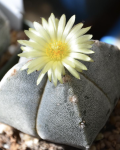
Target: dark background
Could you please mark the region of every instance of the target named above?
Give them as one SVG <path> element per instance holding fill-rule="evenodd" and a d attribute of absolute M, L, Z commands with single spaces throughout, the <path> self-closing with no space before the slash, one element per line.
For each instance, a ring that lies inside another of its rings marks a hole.
<path fill-rule="evenodd" d="M 90 29 L 89 33 L 93 34 L 93 39 L 97 39 L 99 40 L 104 36 L 108 34 L 113 34 L 117 33 L 117 37 L 118 36 L 120 35 L 120 28 L 119 24 L 120 16 L 120 0 L 24 0 L 25 15 L 24 15 L 26 20 L 27 19 L 33 22 L 34 21 L 36 21 L 41 22 L 40 17 L 43 17 L 47 19 L 50 15 L 52 11 L 58 19 L 63 13 L 66 14 L 67 20 L 73 15 L 75 14 L 76 16 L 76 20 L 75 24 L 82 22 L 84 23 L 84 27 L 88 26 L 92 26 L 91 31 Z"/>

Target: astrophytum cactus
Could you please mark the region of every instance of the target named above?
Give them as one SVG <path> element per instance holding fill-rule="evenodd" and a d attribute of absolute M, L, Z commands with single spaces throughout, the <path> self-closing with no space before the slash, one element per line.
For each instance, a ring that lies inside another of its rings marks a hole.
<path fill-rule="evenodd" d="M 93 45 L 92 50 L 96 53 L 90 56 L 94 61 L 94 63 L 85 62 L 85 64 L 89 71 L 84 71 L 81 75 L 81 80 L 79 80 L 74 77 L 67 71 L 66 74 L 63 78 L 63 84 L 60 83 L 55 87 L 53 83 L 48 80 L 47 75 L 46 75 L 37 87 L 36 81 L 40 72 L 36 71 L 28 75 L 26 70 L 22 71 L 20 69 L 26 62 L 21 62 L 17 64 L 11 69 L 7 73 L 2 80 L 0 84 L 0 122 L 10 125 L 28 134 L 50 141 L 57 143 L 69 145 L 83 149 L 89 148 L 92 143 L 99 132 L 105 124 L 109 116 L 117 102 L 120 96 L 120 52 L 118 48 L 114 46 L 99 42 L 100 41 L 96 41 Z"/>

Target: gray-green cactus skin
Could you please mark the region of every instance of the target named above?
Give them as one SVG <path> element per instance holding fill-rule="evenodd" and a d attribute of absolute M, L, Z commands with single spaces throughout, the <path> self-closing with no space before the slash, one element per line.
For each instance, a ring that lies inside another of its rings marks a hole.
<path fill-rule="evenodd" d="M 90 56 L 95 62 L 85 62 L 85 64 L 88 68 L 88 71 L 84 71 L 81 75 L 81 79 L 79 80 L 74 77 L 67 71 L 65 77 L 63 77 L 64 84 L 58 83 L 56 88 L 51 81 L 50 83 L 46 75 L 42 81 L 37 87 L 36 83 L 37 79 L 40 72 L 34 72 L 28 75 L 26 70 L 22 71 L 20 69 L 26 62 L 21 62 L 17 64 L 11 69 L 7 73 L 2 80 L 0 84 L 0 121 L 6 124 L 8 124 L 28 134 L 50 141 L 57 143 L 64 144 L 83 149 L 88 149 L 92 143 L 99 132 L 105 124 L 116 103 L 120 96 L 120 52 L 118 48 L 114 46 L 99 42 L 96 40 L 92 48 L 95 53 Z"/>
<path fill-rule="evenodd" d="M 0 57 L 1 55 L 8 46 L 10 42 L 10 28 L 9 23 L 7 19 L 1 11 L 0 12 Z"/>

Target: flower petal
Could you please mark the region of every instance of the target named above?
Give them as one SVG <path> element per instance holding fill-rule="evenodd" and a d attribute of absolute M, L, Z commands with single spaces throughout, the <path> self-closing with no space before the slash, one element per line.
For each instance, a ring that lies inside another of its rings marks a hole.
<path fill-rule="evenodd" d="M 87 54 L 91 54 L 95 52 L 86 48 L 80 48 L 79 45 L 75 45 L 77 46 L 71 47 L 71 51 L 75 52 L 79 52 Z"/>
<path fill-rule="evenodd" d="M 71 62 L 70 58 L 68 57 L 64 59 L 61 61 L 68 65 L 72 67 L 73 68 L 75 68 L 75 64 Z"/>
<path fill-rule="evenodd" d="M 44 19 L 46 18 L 42 18 L 42 24 L 44 28 L 44 29 L 48 31 L 48 22 Z"/>
<path fill-rule="evenodd" d="M 90 44 L 91 45 L 95 43 L 95 41 L 94 40 L 90 40 L 86 42 L 86 44 Z"/>
<path fill-rule="evenodd" d="M 49 31 L 48 31 L 50 36 L 52 40 L 55 40 L 56 38 L 56 36 L 54 24 L 51 18 L 50 17 L 48 21 L 49 27 Z"/>
<path fill-rule="evenodd" d="M 43 36 L 39 33 L 33 28 L 29 28 L 29 31 L 33 33 L 38 36 L 42 37 Z"/>
<path fill-rule="evenodd" d="M 83 24 L 84 23 L 80 23 L 76 25 L 75 25 L 70 32 L 67 37 L 65 41 L 68 42 L 78 31 L 82 28 Z"/>
<path fill-rule="evenodd" d="M 67 23 L 62 36 L 62 37 L 63 42 L 70 31 L 75 21 L 75 15 L 74 15 L 69 19 L 68 23 Z"/>
<path fill-rule="evenodd" d="M 75 68 L 78 68 L 82 70 L 87 70 L 87 67 L 83 64 L 77 60 L 74 59 Z"/>
<path fill-rule="evenodd" d="M 57 66 L 57 62 L 56 61 L 54 62 L 52 68 L 54 72 Z"/>
<path fill-rule="evenodd" d="M 35 28 L 42 36 L 47 42 L 50 42 L 50 37 L 46 30 L 39 24 L 39 23 L 35 22 L 33 23 Z"/>
<path fill-rule="evenodd" d="M 82 48 L 87 49 L 92 48 L 92 45 L 90 45 L 85 43 L 83 44 L 78 44 L 78 47 L 84 49 Z"/>
<path fill-rule="evenodd" d="M 57 33 L 59 20 L 57 18 L 55 19 L 56 25 L 56 33 Z"/>
<path fill-rule="evenodd" d="M 82 72 L 82 69 L 76 67 L 75 70 L 79 72 Z"/>
<path fill-rule="evenodd" d="M 55 75 L 59 81 L 61 79 L 61 75 L 58 69 L 56 67 L 55 74 Z"/>
<path fill-rule="evenodd" d="M 70 48 L 72 51 L 77 51 L 80 49 L 88 49 L 92 48 L 92 45 L 88 45 L 84 43 L 85 44 L 80 44 L 72 45 L 71 43 Z M 78 50 L 74 50 L 77 49 L 78 49 Z"/>
<path fill-rule="evenodd" d="M 94 52 L 94 51 L 87 49 L 79 49 L 79 52 L 87 54 L 93 54 Z"/>
<path fill-rule="evenodd" d="M 27 72 L 29 74 L 36 70 L 38 71 L 42 69 L 49 61 L 48 59 L 44 59 L 44 62 L 42 58 L 39 58 L 38 62 L 36 63 L 34 63 L 34 62 L 29 65 L 28 68 L 29 68 Z"/>
<path fill-rule="evenodd" d="M 61 80 L 62 67 L 61 61 L 60 63 L 58 60 L 57 65 L 57 67 L 55 71 L 55 75 L 57 76 L 58 80 Z"/>
<path fill-rule="evenodd" d="M 57 77 L 55 75 L 55 71 L 52 70 L 52 79 L 55 86 L 56 88 L 57 84 Z"/>
<path fill-rule="evenodd" d="M 29 47 L 23 46 L 21 46 L 21 50 L 25 52 L 34 51 L 38 51 L 34 49 Z"/>
<path fill-rule="evenodd" d="M 90 27 L 83 28 L 78 32 L 79 33 L 75 36 L 78 37 L 85 34 L 87 32 L 91 29 L 91 25 Z"/>
<path fill-rule="evenodd" d="M 61 79 L 59 81 L 62 85 L 63 83 L 63 78 L 61 76 Z"/>
<path fill-rule="evenodd" d="M 74 33 L 75 34 L 76 33 L 82 28 L 83 24 L 84 23 L 80 23 L 76 25 L 75 25 L 70 32 L 68 36 Z"/>
<path fill-rule="evenodd" d="M 83 35 L 89 30 L 90 30 L 91 27 L 86 27 L 88 28 L 82 28 L 80 31 L 73 35 L 69 41 L 70 42 L 77 39 L 82 35 Z"/>
<path fill-rule="evenodd" d="M 28 46 L 40 51 L 43 50 L 43 47 L 36 43 L 31 41 L 23 40 L 18 40 L 19 43 L 23 45 Z"/>
<path fill-rule="evenodd" d="M 24 31 L 27 36 L 35 42 L 36 42 L 40 45 L 44 47 L 46 43 L 46 41 L 42 38 L 39 36 L 38 36 L 31 32 L 27 30 Z"/>
<path fill-rule="evenodd" d="M 53 61 L 52 61 L 48 63 L 47 63 L 41 72 L 39 76 L 37 82 L 37 86 L 39 84 L 47 71 L 52 67 Z"/>
<path fill-rule="evenodd" d="M 42 73 L 46 73 L 51 67 L 52 69 L 53 61 L 50 61 L 50 63 L 49 61 L 43 69 L 41 73 L 42 75 Z"/>
<path fill-rule="evenodd" d="M 81 42 L 82 43 L 83 43 L 89 40 L 94 36 L 92 35 L 84 35 L 82 36 L 77 39 L 76 39 L 80 45 Z"/>
<path fill-rule="evenodd" d="M 84 35 L 76 39 L 74 39 L 71 41 L 70 39 L 69 43 L 68 41 L 69 45 L 73 45 L 71 46 L 76 45 L 81 45 L 89 43 L 88 42 L 92 37 L 92 35 Z"/>
<path fill-rule="evenodd" d="M 62 75 L 65 75 L 65 69 L 62 63 Z"/>
<path fill-rule="evenodd" d="M 23 57 L 29 58 L 33 58 L 43 56 L 47 55 L 43 52 L 39 52 L 35 51 L 37 52 L 33 51 L 28 51 L 30 52 L 26 52 L 18 54 L 18 56 Z"/>
<path fill-rule="evenodd" d="M 32 62 L 29 66 L 29 68 L 34 68 L 35 66 L 43 64 L 44 61 L 45 64 L 48 63 L 49 59 L 48 57 L 40 57 L 38 58 L 37 58 L 33 60 L 32 61 Z"/>
<path fill-rule="evenodd" d="M 55 87 L 57 84 L 57 79 L 61 82 L 59 83 L 63 83 L 61 73 L 62 75 L 62 66 L 63 66 L 61 62 L 59 61 L 55 61 L 57 62 L 54 62 L 52 69 L 52 76 Z"/>
<path fill-rule="evenodd" d="M 37 80 L 37 85 L 40 83 L 43 78 L 45 74 L 44 72 L 44 74 L 40 74 Z"/>
<path fill-rule="evenodd" d="M 21 50 L 25 52 L 34 52 L 32 51 L 36 52 L 40 52 L 45 53 L 45 51 L 41 51 L 36 49 L 34 49 L 30 47 L 25 46 L 21 46 Z"/>
<path fill-rule="evenodd" d="M 79 73 L 74 69 L 68 65 L 64 63 L 63 64 L 70 73 L 75 77 L 79 79 L 80 79 Z"/>
<path fill-rule="evenodd" d="M 51 83 L 52 77 L 52 72 L 50 68 L 48 71 L 48 78 Z"/>
<path fill-rule="evenodd" d="M 55 17 L 53 13 L 52 12 L 50 17 L 52 21 L 55 31 L 56 29 L 56 21 Z"/>
<path fill-rule="evenodd" d="M 87 35 L 87 38 L 85 35 L 80 37 L 79 38 L 68 41 L 69 46 L 72 47 L 76 46 L 77 45 L 78 47 L 78 44 L 80 48 L 84 48 L 82 47 L 86 48 L 84 47 L 88 48 L 91 48 L 93 43 L 95 42 L 91 40 L 87 40 L 89 39 L 93 36 L 91 35 Z M 81 38 L 85 38 L 83 42 L 81 39 Z M 80 40 L 81 40 L 81 41 L 80 42 Z"/>
<path fill-rule="evenodd" d="M 28 66 L 33 62 L 30 60 L 24 65 L 23 66 L 21 69 L 22 70 L 24 70 L 28 68 Z"/>
<path fill-rule="evenodd" d="M 66 16 L 63 14 L 60 19 L 58 24 L 57 37 L 58 40 L 61 40 L 62 35 L 65 27 L 66 21 Z"/>
<path fill-rule="evenodd" d="M 78 59 L 85 61 L 93 62 L 93 60 L 88 56 L 83 54 L 77 53 L 70 53 L 70 57 Z"/>
<path fill-rule="evenodd" d="M 91 29 L 91 25 L 90 27 L 82 28 L 75 36 L 75 38 L 77 38 L 83 35 Z"/>

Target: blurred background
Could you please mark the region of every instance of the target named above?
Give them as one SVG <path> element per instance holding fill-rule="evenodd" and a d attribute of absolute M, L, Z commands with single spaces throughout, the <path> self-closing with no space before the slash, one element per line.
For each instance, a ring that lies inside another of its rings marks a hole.
<path fill-rule="evenodd" d="M 101 39 L 102 38 L 105 36 L 114 37 L 112 38 L 119 36 L 120 34 L 120 1 L 118 0 L 24 0 L 24 7 L 25 13 L 24 17 L 29 20 L 32 21 L 36 20 L 36 21 L 40 22 L 40 17 L 44 17 L 47 19 L 52 11 L 55 15 L 55 16 L 59 18 L 63 13 L 65 13 L 68 20 L 74 13 L 76 16 L 76 24 L 80 22 L 82 22 L 84 23 L 84 27 L 88 26 L 92 26 L 90 33 L 94 34 L 93 35 L 93 39 L 96 39 L 104 41 L 109 42 L 109 40 Z"/>
<path fill-rule="evenodd" d="M 17 18 L 21 20 L 22 18 L 31 21 L 36 21 L 41 22 L 41 17 L 45 17 L 47 19 L 50 15 L 52 11 L 58 19 L 64 12 L 66 15 L 68 20 L 74 13 L 76 16 L 76 24 L 80 22 L 84 22 L 84 27 L 88 26 L 92 26 L 91 30 L 90 31 L 93 35 L 93 39 L 96 39 L 108 42 L 110 37 L 110 43 L 115 43 L 112 41 L 112 37 L 114 41 L 115 39 L 113 38 L 119 37 L 120 33 L 120 1 L 118 0 L 97 0 L 99 1 L 93 0 L 16 0 L 0 0 L 1 5 L 0 8 L 3 12 L 8 18 L 8 19 L 12 18 L 10 14 L 14 16 L 13 18 L 15 19 Z M 20 29 L 20 23 L 18 20 L 18 25 L 16 21 L 12 19 L 11 22 L 12 26 L 16 29 Z M 107 35 L 108 39 L 103 39 L 104 35 L 106 37 Z M 8 14 L 7 9 L 10 9 Z M 12 13 L 10 13 L 11 10 Z"/>

